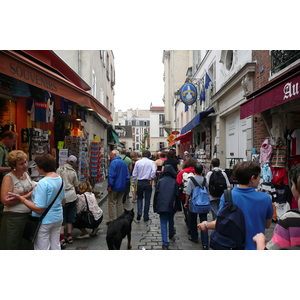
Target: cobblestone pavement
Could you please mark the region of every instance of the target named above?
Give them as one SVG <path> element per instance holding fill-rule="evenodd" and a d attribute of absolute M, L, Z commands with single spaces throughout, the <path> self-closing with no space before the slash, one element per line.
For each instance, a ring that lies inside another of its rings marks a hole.
<path fill-rule="evenodd" d="M 153 212 L 152 204 L 154 192 L 152 194 L 150 210 L 150 220 L 144 223 L 143 219 L 132 223 L 132 236 L 131 238 L 132 250 L 162 250 L 162 245 L 159 215 Z M 103 198 L 99 203 L 99 204 L 103 211 L 103 220 L 100 226 L 100 230 L 98 231 L 97 236 L 79 240 L 75 237 L 81 233 L 78 229 L 73 229 L 72 233 L 74 240 L 73 244 L 67 244 L 65 250 L 107 250 L 106 239 L 106 234 L 107 228 L 106 223 L 108 220 L 108 206 L 105 194 Z M 199 243 L 194 243 L 188 240 L 188 230 L 184 220 L 183 212 L 179 212 L 175 214 L 174 221 L 176 229 L 176 233 L 172 241 L 170 239 L 170 250 L 202 250 L 200 235 L 200 230 L 199 233 Z M 135 215 L 135 219 L 136 221 L 137 207 L 137 203 L 132 203 L 131 198 L 124 204 L 124 208 L 129 209 L 134 209 Z M 266 235 L 268 240 L 271 238 L 275 224 L 273 222 L 270 228 L 266 230 Z M 121 250 L 127 250 L 127 237 L 124 237 L 121 247 Z M 211 213 L 208 216 L 208 221 L 211 221 Z"/>

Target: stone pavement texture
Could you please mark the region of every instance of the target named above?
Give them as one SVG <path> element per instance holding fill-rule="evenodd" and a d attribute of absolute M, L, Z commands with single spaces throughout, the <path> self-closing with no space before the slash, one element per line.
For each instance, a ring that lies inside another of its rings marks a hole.
<path fill-rule="evenodd" d="M 159 215 L 153 212 L 152 202 L 153 203 L 154 188 L 153 190 L 150 208 L 150 220 L 144 223 L 143 219 L 132 223 L 132 233 L 131 238 L 132 250 L 162 250 L 162 245 Z M 69 250 L 108 250 L 106 243 L 106 235 L 107 227 L 106 223 L 108 220 L 108 211 L 106 185 L 104 182 L 102 197 L 99 201 L 99 205 L 103 211 L 103 220 L 100 226 L 100 229 L 96 236 L 85 239 L 76 239 L 76 236 L 82 233 L 77 229 L 73 229 L 72 235 L 74 240 L 73 244 L 67 244 L 67 245 L 64 251 Z M 199 243 L 194 243 L 188 240 L 188 230 L 184 220 L 183 212 L 177 212 L 174 218 L 174 222 L 176 229 L 176 233 L 174 237 L 170 242 L 169 250 L 202 250 L 200 235 L 200 230 L 199 233 Z M 135 213 L 135 219 L 136 221 L 137 209 L 137 203 L 133 203 L 130 197 L 124 205 L 125 208 L 129 210 L 133 208 Z M 268 241 L 271 237 L 276 223 L 272 223 L 271 227 L 265 231 Z M 124 237 L 121 247 L 121 250 L 127 250 L 127 237 Z M 211 213 L 208 216 L 208 221 L 211 221 Z M 86 230 L 90 231 L 92 230 L 88 229 Z"/>

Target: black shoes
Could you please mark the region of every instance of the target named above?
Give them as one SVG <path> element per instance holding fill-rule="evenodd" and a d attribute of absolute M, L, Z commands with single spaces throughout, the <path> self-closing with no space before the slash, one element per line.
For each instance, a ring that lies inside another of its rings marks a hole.
<path fill-rule="evenodd" d="M 162 248 L 162 250 L 169 250 L 169 246 L 167 245 L 163 245 Z"/>
<path fill-rule="evenodd" d="M 198 243 L 198 240 L 193 240 L 190 236 L 188 239 L 194 243 Z"/>
<path fill-rule="evenodd" d="M 205 245 L 203 246 L 203 250 L 209 250 L 209 246 Z"/>
<path fill-rule="evenodd" d="M 141 218 L 141 214 L 138 214 L 137 216 L 137 220 L 140 220 Z"/>

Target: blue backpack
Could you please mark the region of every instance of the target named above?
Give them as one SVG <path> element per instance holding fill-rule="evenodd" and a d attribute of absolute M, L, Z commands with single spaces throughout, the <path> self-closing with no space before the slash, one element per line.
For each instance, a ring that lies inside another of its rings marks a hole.
<path fill-rule="evenodd" d="M 200 186 L 194 177 L 190 177 L 190 181 L 191 179 L 195 186 L 195 188 L 192 194 L 191 200 L 189 203 L 189 210 L 193 213 L 201 214 L 205 213 L 209 213 L 211 207 L 210 206 L 210 202 L 206 187 L 206 180 L 204 177 L 203 181 L 202 186 Z"/>
<path fill-rule="evenodd" d="M 244 215 L 242 211 L 238 206 L 233 204 L 232 199 L 231 190 L 225 190 L 224 193 L 225 201 L 224 205 L 217 215 L 216 224 L 215 230 L 213 230 L 210 236 L 210 247 L 215 250 L 244 250 L 245 246 L 246 235 Z"/>

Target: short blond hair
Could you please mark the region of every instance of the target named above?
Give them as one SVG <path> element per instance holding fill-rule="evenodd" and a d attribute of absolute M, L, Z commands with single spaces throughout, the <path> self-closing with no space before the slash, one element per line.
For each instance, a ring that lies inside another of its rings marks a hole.
<path fill-rule="evenodd" d="M 86 192 L 92 192 L 92 187 L 89 181 L 86 181 L 79 183 L 79 193 L 82 194 Z"/>
<path fill-rule="evenodd" d="M 27 160 L 28 158 L 27 154 L 24 151 L 20 150 L 14 150 L 10 152 L 9 153 L 7 158 L 8 162 L 8 163 L 10 167 L 15 168 L 16 166 L 17 161 L 22 160 Z"/>

